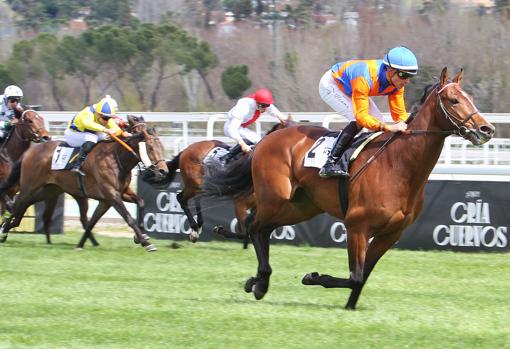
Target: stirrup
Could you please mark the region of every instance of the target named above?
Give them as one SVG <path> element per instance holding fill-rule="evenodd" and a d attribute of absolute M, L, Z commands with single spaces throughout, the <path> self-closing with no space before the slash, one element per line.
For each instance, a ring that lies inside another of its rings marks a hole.
<path fill-rule="evenodd" d="M 82 167 L 72 167 L 70 171 L 77 174 L 81 176 L 85 176 L 85 174 L 81 168 Z"/>
<path fill-rule="evenodd" d="M 319 176 L 323 178 L 327 178 L 336 176 L 349 177 L 349 174 L 341 169 L 339 164 L 334 161 L 330 161 L 328 160 L 324 166 L 323 166 L 319 172 Z"/>

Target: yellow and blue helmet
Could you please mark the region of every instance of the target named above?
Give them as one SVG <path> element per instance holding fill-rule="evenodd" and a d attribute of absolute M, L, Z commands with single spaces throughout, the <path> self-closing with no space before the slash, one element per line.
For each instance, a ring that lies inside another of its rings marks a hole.
<path fill-rule="evenodd" d="M 94 110 L 99 114 L 100 114 L 105 117 L 112 117 L 116 115 L 118 107 L 118 105 L 116 101 L 108 95 L 105 98 L 101 99 L 98 103 L 94 105 Z"/>
<path fill-rule="evenodd" d="M 406 47 L 402 46 L 398 46 L 389 50 L 388 53 L 384 56 L 383 61 L 384 64 L 399 71 L 403 71 L 411 75 L 416 75 L 418 70 L 418 62 L 416 57 L 412 51 Z"/>

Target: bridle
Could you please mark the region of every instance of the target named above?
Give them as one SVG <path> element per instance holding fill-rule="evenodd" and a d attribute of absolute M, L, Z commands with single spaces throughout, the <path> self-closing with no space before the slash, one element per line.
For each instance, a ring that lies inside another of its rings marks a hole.
<path fill-rule="evenodd" d="M 26 112 L 32 112 L 36 114 L 36 117 L 40 118 L 40 115 L 36 111 L 31 109 L 28 109 L 23 111 L 20 118 L 19 117 L 19 122 L 15 125 L 14 130 L 16 134 L 20 139 L 28 141 L 32 141 L 36 143 L 40 143 L 43 139 L 40 135 L 40 131 L 45 128 L 44 126 L 36 128 L 34 131 L 32 127 L 28 122 L 26 118 Z M 28 139 L 22 136 L 20 128 L 24 128 L 29 135 Z"/>
<path fill-rule="evenodd" d="M 455 134 L 465 138 L 471 131 L 465 126 L 468 121 L 472 119 L 473 116 L 479 113 L 479 109 L 478 111 L 475 107 L 475 111 L 466 116 L 462 121 L 456 119 L 452 113 L 448 111 L 443 102 L 440 93 L 447 87 L 454 84 L 458 84 L 453 82 L 447 84 L 440 89 L 439 90 L 439 85 L 436 89 L 436 93 L 439 106 L 447 120 L 457 129 L 452 132 Z"/>
<path fill-rule="evenodd" d="M 475 111 L 466 116 L 462 121 L 458 120 L 445 106 L 441 97 L 441 92 L 443 92 L 446 87 L 457 83 L 453 82 L 446 84 L 440 89 L 438 84 L 435 90 L 435 92 L 437 99 L 437 108 L 440 109 L 445 117 L 456 129 L 447 131 L 443 130 L 408 130 L 403 133 L 393 133 L 381 146 L 356 173 L 351 176 L 350 180 L 352 181 L 362 173 L 366 168 L 386 147 L 394 138 L 400 135 L 423 134 L 443 134 L 447 136 L 454 134 L 464 138 L 472 131 L 465 126 L 468 121 L 472 119 L 473 116 L 479 113 L 479 110 L 475 108 Z M 415 117 L 414 116 L 408 120 L 408 124 Z"/>
<path fill-rule="evenodd" d="M 144 136 L 144 140 L 153 140 L 157 139 L 157 137 L 151 134 L 147 131 L 147 124 L 143 122 L 140 122 L 132 126 L 131 131 L 135 131 L 139 126 L 141 129 L 137 131 L 140 134 L 145 133 L 148 135 Z M 154 160 L 148 159 L 149 160 L 151 164 L 148 168 L 149 170 L 156 171 L 157 165 L 161 162 L 167 162 L 163 159 Z M 142 158 L 141 160 L 142 155 L 138 156 L 138 160 L 144 164 L 145 164 L 146 161 L 142 161 Z M 143 141 L 143 144 L 147 142 Z M 140 144 L 141 142 L 140 141 L 139 146 L 140 148 Z"/>

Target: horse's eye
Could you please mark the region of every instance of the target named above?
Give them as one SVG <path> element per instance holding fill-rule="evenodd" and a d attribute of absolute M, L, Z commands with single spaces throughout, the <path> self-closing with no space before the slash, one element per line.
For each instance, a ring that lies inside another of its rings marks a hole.
<path fill-rule="evenodd" d="M 459 100 L 455 98 L 451 100 L 452 104 L 454 105 L 459 103 Z"/>

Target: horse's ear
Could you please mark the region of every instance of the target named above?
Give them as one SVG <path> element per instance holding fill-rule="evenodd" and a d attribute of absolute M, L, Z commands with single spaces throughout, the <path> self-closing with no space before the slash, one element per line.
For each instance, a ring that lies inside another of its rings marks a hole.
<path fill-rule="evenodd" d="M 294 121 L 294 120 L 293 116 L 289 113 L 287 119 L 287 121 Z"/>
<path fill-rule="evenodd" d="M 462 79 L 463 73 L 463 69 L 462 67 L 453 79 L 452 81 L 459 84 L 460 85 Z"/>
<path fill-rule="evenodd" d="M 448 78 L 447 67 L 444 67 L 442 71 L 441 70 L 440 81 L 440 85 L 441 87 L 445 85 L 448 81 Z"/>

